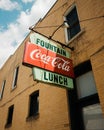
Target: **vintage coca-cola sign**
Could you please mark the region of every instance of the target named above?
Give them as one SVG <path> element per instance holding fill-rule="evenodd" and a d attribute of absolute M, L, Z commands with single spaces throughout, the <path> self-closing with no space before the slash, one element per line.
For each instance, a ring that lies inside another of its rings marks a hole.
<path fill-rule="evenodd" d="M 23 59 L 23 63 L 26 64 L 27 64 L 38 67 L 43 69 L 48 70 L 52 72 L 56 73 L 69 77 L 73 78 L 74 76 L 73 67 L 72 60 L 56 53 L 50 50 L 43 48 L 42 47 L 35 44 L 29 43 L 31 42 L 26 42 L 24 55 Z"/>

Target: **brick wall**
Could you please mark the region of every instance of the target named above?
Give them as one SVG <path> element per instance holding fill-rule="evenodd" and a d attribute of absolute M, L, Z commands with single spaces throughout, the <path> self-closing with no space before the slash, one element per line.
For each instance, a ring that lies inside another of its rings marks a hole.
<path fill-rule="evenodd" d="M 39 130 L 70 130 L 70 117 L 68 111 L 68 107 L 66 91 L 65 89 L 59 88 L 54 85 L 47 84 L 39 82 L 33 81 L 32 72 L 31 68 L 22 65 L 22 61 L 24 46 L 25 41 L 28 40 L 28 35 L 27 37 L 16 51 L 15 54 L 11 56 L 4 66 L 0 71 L 0 85 L 1 87 L 2 80 L 6 79 L 6 84 L 3 98 L 0 102 L 0 130 L 4 130 L 4 127 L 7 119 L 8 107 L 14 104 L 14 110 L 12 126 L 9 130 L 34 130 L 32 129 Z M 73 62 L 75 66 L 89 59 L 91 62 L 95 80 L 102 107 L 104 112 L 104 90 L 103 86 L 104 86 L 103 80 L 104 72 L 104 49 L 103 51 L 104 39 L 103 35 L 104 33 L 104 18 L 96 18 L 104 14 L 104 0 L 75 0 L 77 1 L 71 0 L 58 0 L 58 1 L 42 20 L 38 22 L 37 27 L 46 26 L 59 25 L 63 23 L 63 19 L 64 15 L 69 8 L 75 3 L 77 8 L 81 27 L 84 30 L 82 34 L 71 42 L 68 45 L 74 47 L 74 51 L 69 50 L 72 55 Z M 40 94 L 39 95 L 39 118 L 35 120 L 26 121 L 26 117 L 28 116 L 29 106 L 29 95 L 36 90 L 39 90 Z M 12 87 L 13 75 L 14 70 L 17 65 L 19 65 L 19 76 L 17 85 L 16 89 L 12 90 L 11 87 Z M 53 39 L 60 41 L 65 44 L 65 36 L 64 29 L 60 28 L 53 37 Z M 55 27 L 51 28 L 37 28 L 36 30 L 43 34 L 50 37 L 52 33 L 55 29 Z M 95 19 L 91 20 L 86 20 L 94 17 Z"/>

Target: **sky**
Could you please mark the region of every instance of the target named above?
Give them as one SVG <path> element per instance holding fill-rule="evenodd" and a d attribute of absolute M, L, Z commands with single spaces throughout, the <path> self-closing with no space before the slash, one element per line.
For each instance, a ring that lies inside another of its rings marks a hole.
<path fill-rule="evenodd" d="M 39 19 L 44 17 L 44 16 L 56 1 L 57 0 L 0 0 L 0 43 L 0 68 L 2 68 L 5 62 L 6 62 L 10 55 L 12 55 L 25 38 L 29 32 L 29 27 L 30 27 L 36 23 Z"/>

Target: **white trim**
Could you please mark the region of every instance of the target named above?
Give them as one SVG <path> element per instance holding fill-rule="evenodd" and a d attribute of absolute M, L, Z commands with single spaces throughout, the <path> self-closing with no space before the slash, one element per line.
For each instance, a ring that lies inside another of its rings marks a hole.
<path fill-rule="evenodd" d="M 66 45 L 68 45 L 81 35 L 81 34 L 85 32 L 85 29 L 84 28 L 72 38 L 68 41 L 67 40 Z"/>
<path fill-rule="evenodd" d="M 76 4 L 74 4 L 65 12 L 64 17 L 65 17 L 72 11 L 75 6 L 76 8 Z"/>
<path fill-rule="evenodd" d="M 6 80 L 4 80 L 2 84 L 0 95 L 0 99 L 2 99 L 3 92 L 3 88 L 4 90 Z"/>
<path fill-rule="evenodd" d="M 66 20 L 66 16 L 72 11 L 75 6 L 76 8 L 76 4 L 74 4 L 65 12 L 64 17 L 64 22 Z M 67 44 L 69 42 L 67 32 L 67 28 L 63 29 L 65 30 L 65 40 Z"/>
<path fill-rule="evenodd" d="M 68 39 L 67 28 L 64 29 L 65 33 L 65 37 L 66 45 L 68 45 L 72 42 L 84 32 L 85 32 L 85 29 L 84 28 L 80 30 L 81 31 L 77 33 L 74 37 L 69 40 Z M 72 11 L 75 6 L 76 8 L 76 4 L 75 3 L 65 12 L 64 17 L 63 19 L 66 20 L 66 16 Z M 77 13 L 78 15 L 78 12 Z"/>
<path fill-rule="evenodd" d="M 14 71 L 13 78 L 12 89 L 16 88 L 15 87 L 14 84 L 16 75 L 16 71 L 17 69 L 16 67 Z"/>
<path fill-rule="evenodd" d="M 16 74 L 18 77 L 17 72 L 18 66 L 17 66 L 14 71 L 13 79 L 12 88 L 13 89 L 17 86 L 15 85 L 14 85 L 16 78 Z"/>

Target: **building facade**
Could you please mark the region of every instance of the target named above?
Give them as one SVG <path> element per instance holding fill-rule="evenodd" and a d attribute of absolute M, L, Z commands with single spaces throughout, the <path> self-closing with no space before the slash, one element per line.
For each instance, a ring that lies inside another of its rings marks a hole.
<path fill-rule="evenodd" d="M 11 56 L 0 70 L 0 130 L 6 130 L 4 129 L 15 130 L 65 130 L 104 130 L 104 84 L 103 80 L 104 72 L 104 36 L 103 38 L 104 30 L 104 0 L 57 0 L 56 2 L 43 19 L 39 20 L 32 30 L 24 40 L 15 53 Z M 60 42 L 64 44 L 63 48 L 71 54 L 71 58 L 73 62 L 73 65 L 75 77 L 74 76 L 73 81 L 74 89 L 68 89 L 64 87 L 39 81 L 33 79 L 33 75 L 32 68 L 27 66 L 23 65 L 23 58 L 25 45 L 26 41 L 30 41 L 30 35 L 34 33 L 34 31 L 47 37 L 55 40 L 57 45 L 62 46 L 57 42 Z M 60 26 L 65 20 L 69 24 L 69 28 L 64 28 Z"/>

